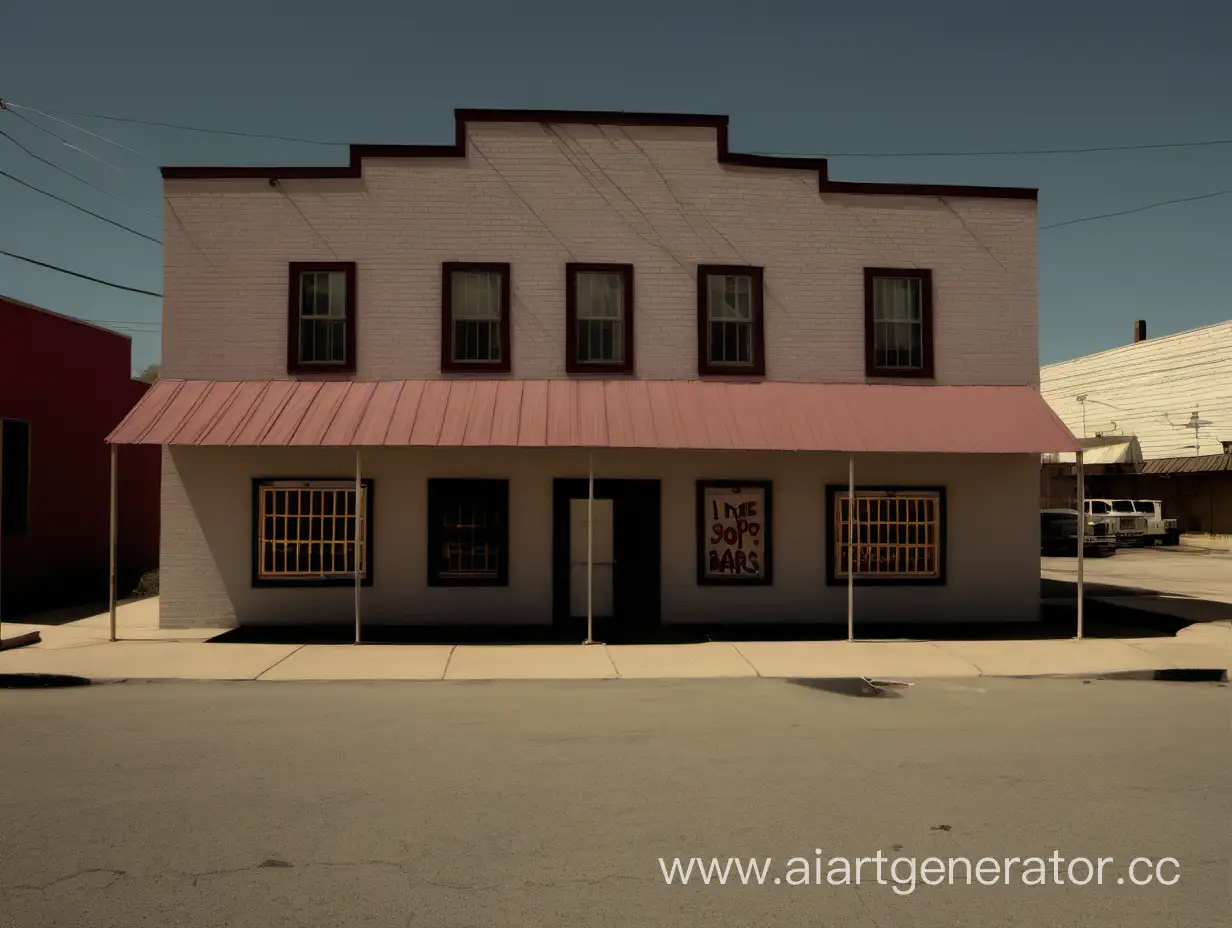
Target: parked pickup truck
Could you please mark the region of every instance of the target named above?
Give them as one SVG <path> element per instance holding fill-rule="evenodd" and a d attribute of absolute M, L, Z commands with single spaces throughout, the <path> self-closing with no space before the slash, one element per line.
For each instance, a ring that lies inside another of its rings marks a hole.
<path fill-rule="evenodd" d="M 1041 529 L 1041 554 L 1045 556 L 1074 556 L 1076 552 L 1078 512 L 1072 509 L 1049 509 L 1040 511 Z M 1088 517 L 1084 542 L 1084 555 L 1099 556 L 1116 554 L 1117 544 L 1112 517 Z"/>
<path fill-rule="evenodd" d="M 1085 503 L 1087 515 L 1110 517 L 1113 521 L 1117 544 L 1126 545 L 1141 543 L 1146 538 L 1147 518 L 1138 511 L 1133 500 L 1123 499 L 1087 499 Z"/>
<path fill-rule="evenodd" d="M 1136 500 L 1134 503 L 1136 511 L 1144 515 L 1147 521 L 1146 534 L 1146 540 L 1148 544 L 1178 545 L 1179 541 L 1178 521 L 1174 519 L 1164 519 L 1163 514 L 1163 503 L 1159 500 Z"/>

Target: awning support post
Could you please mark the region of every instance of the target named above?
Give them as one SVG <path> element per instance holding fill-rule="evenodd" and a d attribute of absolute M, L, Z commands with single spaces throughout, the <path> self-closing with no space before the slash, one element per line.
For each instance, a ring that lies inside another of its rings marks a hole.
<path fill-rule="evenodd" d="M 593 629 L 593 539 L 594 468 L 593 451 L 589 454 L 588 477 L 587 532 L 587 632 L 584 644 L 594 644 Z"/>
<path fill-rule="evenodd" d="M 1079 449 L 1076 454 L 1077 506 L 1078 517 L 1077 538 L 1077 619 L 1076 640 L 1082 640 L 1084 635 L 1084 555 L 1087 521 L 1085 506 L 1084 452 Z"/>
<path fill-rule="evenodd" d="M 109 640 L 113 642 L 117 641 L 117 548 L 118 524 L 118 445 L 113 443 L 110 447 L 109 531 Z"/>
<path fill-rule="evenodd" d="M 854 642 L 854 585 L 855 563 L 856 508 L 855 493 L 855 457 L 852 453 L 849 458 L 848 515 L 848 540 L 847 607 L 848 642 Z"/>
<path fill-rule="evenodd" d="M 361 595 L 362 561 L 367 556 L 366 545 L 366 527 L 364 523 L 365 508 L 362 491 L 361 468 L 361 450 L 356 448 L 355 497 L 356 516 L 355 527 L 354 572 L 354 600 L 355 644 L 361 644 Z"/>

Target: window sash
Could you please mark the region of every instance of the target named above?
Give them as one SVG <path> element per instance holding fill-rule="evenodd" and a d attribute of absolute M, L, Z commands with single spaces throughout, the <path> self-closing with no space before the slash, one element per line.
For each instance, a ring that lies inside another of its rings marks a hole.
<path fill-rule="evenodd" d="M 856 490 L 856 532 L 854 541 L 855 577 L 859 579 L 935 579 L 941 576 L 941 496 L 938 492 L 873 493 Z M 846 493 L 838 492 L 834 512 L 835 576 L 847 578 L 849 559 L 849 501 Z"/>
<path fill-rule="evenodd" d="M 578 272 L 575 279 L 577 362 L 581 364 L 621 364 L 625 357 L 624 306 L 625 298 L 623 275 L 618 272 L 600 271 Z"/>
<path fill-rule="evenodd" d="M 707 282 L 707 330 L 708 336 L 707 357 L 710 364 L 742 366 L 752 365 L 754 360 L 753 339 L 753 293 L 754 281 L 751 275 L 727 275 L 711 274 Z"/>
<path fill-rule="evenodd" d="M 452 360 L 460 362 L 501 362 L 503 355 L 501 326 L 503 275 L 494 271 L 453 271 L 451 276 Z"/>
<path fill-rule="evenodd" d="M 891 370 L 921 370 L 924 365 L 923 349 L 924 335 L 923 302 L 923 281 L 917 277 L 873 277 L 873 302 L 874 363 L 877 368 Z"/>
<path fill-rule="evenodd" d="M 358 558 L 360 578 L 366 578 L 368 571 L 368 548 L 366 535 L 368 487 L 361 487 L 360 514 L 356 514 L 354 486 L 331 483 L 282 483 L 259 486 L 257 528 L 258 535 L 257 577 L 263 580 L 293 580 L 354 578 Z"/>
<path fill-rule="evenodd" d="M 324 270 L 308 270 L 300 273 L 300 287 L 297 361 L 306 364 L 340 364 L 346 362 L 347 340 L 347 276 L 344 271 Z"/>

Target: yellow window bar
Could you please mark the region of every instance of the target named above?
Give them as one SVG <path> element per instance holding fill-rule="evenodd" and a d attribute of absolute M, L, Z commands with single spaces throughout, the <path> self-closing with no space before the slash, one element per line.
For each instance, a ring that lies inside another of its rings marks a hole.
<path fill-rule="evenodd" d="M 259 488 L 258 533 L 258 577 L 273 579 L 312 579 L 353 577 L 357 558 L 361 575 L 367 573 L 367 550 L 364 528 L 368 488 L 362 488 L 358 519 L 354 503 L 355 493 L 353 485 L 267 485 Z"/>
<path fill-rule="evenodd" d="M 857 490 L 855 503 L 857 528 L 854 540 L 855 576 L 886 578 L 926 578 L 939 576 L 940 554 L 939 494 L 864 495 Z M 847 494 L 840 494 L 835 509 L 836 574 L 845 578 L 848 570 L 849 515 Z"/>

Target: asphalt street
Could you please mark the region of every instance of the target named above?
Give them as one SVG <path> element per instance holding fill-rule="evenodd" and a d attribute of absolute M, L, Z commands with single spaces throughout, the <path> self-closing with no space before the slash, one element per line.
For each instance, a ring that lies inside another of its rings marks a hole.
<path fill-rule="evenodd" d="M 0 873 L 0 922 L 11 928 L 365 926 L 934 926 L 1186 926 L 1229 926 L 1230 786 L 1229 689 L 1212 683 L 989 679 L 921 682 L 895 697 L 863 698 L 783 681 L 753 679 L 685 682 L 361 683 L 124 683 L 58 690 L 0 690 L 0 790 L 4 807 Z M 921 886 L 902 896 L 866 871 L 862 886 L 773 884 L 792 857 L 817 858 L 823 858 L 889 857 L 1113 857 L 1101 885 Z M 660 857 L 774 857 L 767 885 L 665 885 Z M 1175 886 L 1118 884 L 1134 857 L 1177 859 Z"/>

